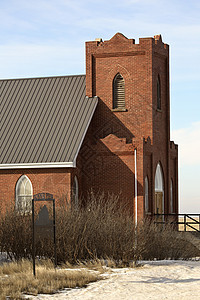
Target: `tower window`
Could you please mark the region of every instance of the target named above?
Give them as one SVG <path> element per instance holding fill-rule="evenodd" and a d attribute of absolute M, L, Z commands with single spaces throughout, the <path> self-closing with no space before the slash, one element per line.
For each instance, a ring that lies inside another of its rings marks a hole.
<path fill-rule="evenodd" d="M 121 74 L 118 73 L 115 77 L 113 81 L 113 109 L 124 109 L 125 107 L 125 83 L 123 78 Z"/>
<path fill-rule="evenodd" d="M 171 178 L 170 187 L 170 212 L 173 213 L 174 212 L 173 197 L 173 182 Z"/>
<path fill-rule="evenodd" d="M 75 175 L 72 189 L 72 207 L 76 209 L 77 209 L 79 205 L 78 192 L 78 180 L 76 176 Z"/>
<path fill-rule="evenodd" d="M 145 212 L 148 213 L 150 211 L 149 206 L 149 185 L 148 178 L 146 175 L 145 180 Z"/>
<path fill-rule="evenodd" d="M 160 78 L 158 75 L 157 82 L 157 109 L 160 110 L 161 110 L 161 89 Z"/>

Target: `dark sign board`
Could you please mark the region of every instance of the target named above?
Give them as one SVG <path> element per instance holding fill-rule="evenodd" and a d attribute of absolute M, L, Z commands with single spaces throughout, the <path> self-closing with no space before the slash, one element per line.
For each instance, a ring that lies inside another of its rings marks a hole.
<path fill-rule="evenodd" d="M 57 266 L 56 249 L 56 245 L 55 224 L 55 199 L 53 199 L 53 195 L 48 193 L 41 193 L 34 195 L 32 201 L 32 212 L 33 242 L 33 273 L 35 277 L 35 242 L 41 239 L 46 238 L 53 238 L 54 246 L 54 263 L 55 267 Z M 44 204 L 40 209 L 38 214 L 36 218 L 35 217 L 35 202 L 39 202 L 37 201 L 42 201 L 42 202 L 46 201 L 50 201 L 53 205 L 53 215 L 51 219 L 49 216 L 49 212 L 47 206 Z"/>
<path fill-rule="evenodd" d="M 33 197 L 34 200 L 39 200 L 40 201 L 45 200 L 43 201 L 53 200 L 53 195 L 49 193 L 37 193 L 39 194 L 35 194 Z"/>
<path fill-rule="evenodd" d="M 35 239 L 36 241 L 39 239 L 46 237 L 52 237 L 53 231 L 53 220 L 49 218 L 49 212 L 46 205 L 44 205 L 40 210 L 36 219 L 34 223 L 35 229 Z"/>

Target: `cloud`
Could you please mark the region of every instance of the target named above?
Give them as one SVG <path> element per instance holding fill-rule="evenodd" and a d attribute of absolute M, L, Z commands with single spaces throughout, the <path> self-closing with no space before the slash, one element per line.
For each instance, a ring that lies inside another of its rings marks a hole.
<path fill-rule="evenodd" d="M 55 1 L 51 0 L 32 0 L 28 1 L 24 0 L 11 0 L 2 2 L 0 14 L 1 38 L 0 45 L 5 46 L 5 52 L 10 45 L 10 49 L 14 49 L 17 42 L 28 47 L 30 43 L 37 45 L 45 43 L 51 46 L 52 40 L 56 44 L 62 43 L 83 46 L 85 40 L 93 40 L 97 37 L 101 37 L 104 40 L 110 39 L 117 31 L 121 32 L 129 38 L 134 38 L 138 44 L 138 37 L 146 37 L 161 33 L 163 37 L 163 41 L 170 44 L 172 62 L 171 66 L 173 82 L 179 83 L 197 80 L 200 80 L 200 75 L 199 71 L 200 67 L 200 38 L 200 25 L 198 13 L 199 1 L 193 0 L 189 2 L 185 1 L 173 0 L 126 0 L 122 1 L 116 0 L 99 0 L 95 1 L 89 0 L 84 1 L 78 0 L 59 0 Z M 9 61 L 1 60 L 1 68 L 8 69 L 8 65 L 12 66 Z M 74 62 L 77 58 L 73 57 Z M 12 73 L 12 67 L 9 72 Z"/>
<path fill-rule="evenodd" d="M 179 150 L 180 164 L 181 166 L 190 165 L 200 165 L 200 121 L 198 122 L 192 123 L 188 128 L 184 128 L 172 131 L 172 138 L 179 146 Z"/>
<path fill-rule="evenodd" d="M 192 123 L 189 127 L 172 131 L 171 138 L 173 140 L 178 144 L 179 148 L 179 197 L 180 201 L 179 206 L 180 213 L 197 213 L 199 210 L 199 181 L 200 159 L 200 121 Z"/>

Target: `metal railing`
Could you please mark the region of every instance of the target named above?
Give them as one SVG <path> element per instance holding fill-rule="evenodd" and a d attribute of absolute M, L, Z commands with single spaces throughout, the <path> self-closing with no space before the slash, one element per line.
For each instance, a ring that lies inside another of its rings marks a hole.
<path fill-rule="evenodd" d="M 157 224 L 161 224 L 165 225 L 166 224 L 177 225 L 179 231 L 193 231 L 200 232 L 200 214 L 154 214 L 154 223 Z M 178 225 L 183 225 L 183 230 L 180 226 Z"/>

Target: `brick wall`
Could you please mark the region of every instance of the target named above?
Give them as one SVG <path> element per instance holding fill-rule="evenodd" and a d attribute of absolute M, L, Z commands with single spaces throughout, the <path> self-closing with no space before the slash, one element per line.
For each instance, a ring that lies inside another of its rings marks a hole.
<path fill-rule="evenodd" d="M 30 180 L 32 184 L 33 188 L 33 194 L 35 194 L 43 192 L 52 193 L 57 203 L 62 200 L 65 202 L 67 200 L 68 202 L 70 198 L 71 186 L 71 169 L 33 169 L 31 170 L 27 169 L 25 170 L 0 170 L 0 183 L 1 189 L 0 200 L 0 204 L 3 210 L 10 205 L 14 205 L 15 199 L 15 190 L 16 184 L 18 180 L 22 175 L 26 175 Z"/>
<path fill-rule="evenodd" d="M 97 190 L 110 191 L 121 195 L 133 208 L 134 196 L 134 149 L 137 148 L 138 206 L 138 214 L 141 219 L 144 215 L 144 178 L 148 175 L 150 186 L 149 192 L 151 211 L 154 212 L 154 183 L 157 164 L 161 162 L 164 178 L 165 202 L 165 213 L 169 210 L 168 198 L 170 192 L 169 188 L 170 176 L 175 177 L 170 172 L 170 129 L 169 84 L 169 47 L 162 42 L 161 35 L 154 38 L 142 38 L 137 45 L 133 39 L 129 39 L 118 33 L 108 41 L 100 40 L 86 43 L 86 95 L 90 97 L 97 95 L 100 100 L 84 143 L 80 151 L 79 160 L 85 163 L 79 165 L 85 175 L 83 179 L 85 189 L 91 187 Z M 123 76 L 125 83 L 125 91 L 126 111 L 112 111 L 113 91 L 113 79 L 118 72 Z M 157 79 L 159 73 L 161 84 L 161 110 L 157 110 Z M 144 139 L 149 141 L 149 146 L 144 143 Z"/>
<path fill-rule="evenodd" d="M 79 195 L 86 197 L 88 192 L 92 189 L 97 192 L 107 192 L 119 195 L 120 199 L 128 204 L 129 211 L 132 213 L 134 209 L 135 193 L 135 161 L 134 150 L 137 149 L 137 181 L 138 203 L 138 218 L 144 218 L 144 180 L 148 175 L 149 183 L 149 194 L 150 210 L 153 214 L 155 210 L 155 202 L 154 195 L 156 166 L 160 162 L 162 167 L 164 180 L 165 213 L 169 212 L 170 186 L 171 178 L 174 184 L 174 203 L 175 211 L 178 212 L 178 151 L 177 146 L 170 142 L 170 118 L 169 95 L 169 47 L 162 42 L 161 36 L 139 39 L 139 45 L 133 39 L 129 39 L 118 33 L 108 41 L 94 41 L 86 43 L 86 96 L 98 96 L 99 102 L 77 159 L 77 169 L 43 169 L 21 170 L 1 170 L 0 182 L 1 188 L 0 200 L 2 204 L 4 199 L 14 201 L 16 181 L 24 174 L 28 176 L 32 182 L 34 194 L 41 192 L 52 193 L 57 200 L 67 196 L 70 200 L 71 188 L 75 175 L 77 176 L 79 185 Z M 125 95 L 126 109 L 122 111 L 112 110 L 113 92 L 113 80 L 118 72 L 123 76 L 125 83 Z M 161 110 L 157 110 L 157 78 L 159 74 L 161 85 Z"/>

